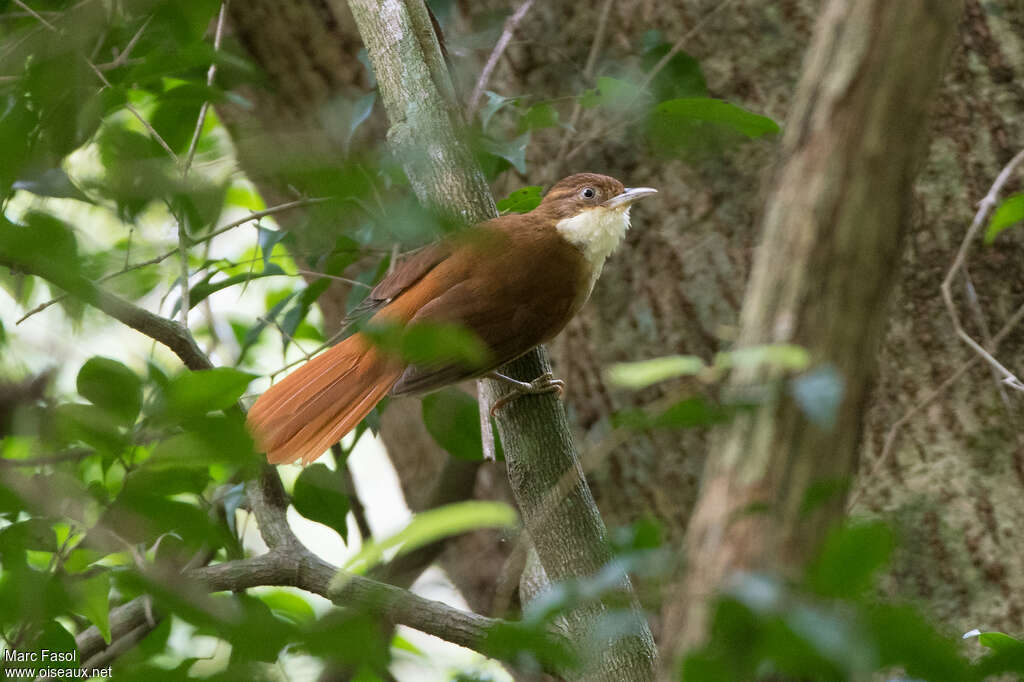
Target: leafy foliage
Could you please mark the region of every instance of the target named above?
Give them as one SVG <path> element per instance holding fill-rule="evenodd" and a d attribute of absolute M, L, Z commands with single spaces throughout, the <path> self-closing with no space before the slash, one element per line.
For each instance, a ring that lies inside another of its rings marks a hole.
<path fill-rule="evenodd" d="M 988 633 L 980 643 L 993 651 L 973 662 L 957 649 L 956 642 L 943 636 L 912 606 L 879 603 L 872 591 L 879 570 L 886 565 L 895 543 L 891 531 L 880 523 L 855 523 L 833 530 L 818 557 L 809 567 L 801 585 L 793 586 L 764 575 L 747 575 L 714 605 L 710 642 L 687 656 L 681 668 L 681 678 L 719 681 L 788 678 L 823 680 L 858 680 L 881 671 L 903 671 L 908 678 L 923 680 L 984 680 L 1003 673 L 1024 673 L 1023 643 L 1000 633 Z"/>
<path fill-rule="evenodd" d="M 217 109 L 244 119 L 255 107 L 246 97 L 273 84 L 230 40 L 215 50 L 209 38 L 221 4 L 213 0 L 106 3 L 55 0 L 2 5 L 0 17 L 0 285 L 31 324 L 47 314 L 76 334 L 104 339 L 99 355 L 84 360 L 70 354 L 32 361 L 58 375 L 44 398 L 27 400 L 0 422 L 0 630 L 9 649 L 79 652 L 75 637 L 92 626 L 105 642 L 115 641 L 114 610 L 145 594 L 151 630 L 115 663 L 115 678 L 156 680 L 261 678 L 267 665 L 297 654 L 351 670 L 355 680 L 385 679 L 394 650 L 422 655 L 389 634 L 378 613 L 333 609 L 281 588 L 207 594 L 179 580 L 183 567 L 205 562 L 219 564 L 246 557 L 246 492 L 264 463 L 244 425 L 243 406 L 253 380 L 328 339 L 317 306 L 338 277 L 350 285 L 346 313 L 388 272 L 394 253 L 422 245 L 452 229 L 415 205 L 407 182 L 380 142 L 364 135 L 379 108 L 372 73 L 366 74 L 370 89 L 334 92 L 315 117 L 335 148 L 259 159 L 253 176 L 288 201 L 271 207 L 239 170 Z M 871 575 L 887 559 L 893 540 L 883 528 L 863 526 L 832 537 L 798 592 L 771 582 L 752 583 L 721 601 L 712 642 L 685 663 L 698 679 L 752 679 L 768 668 L 822 680 L 897 665 L 924 679 L 967 679 L 1021 669 L 1021 642 L 999 633 L 983 633 L 977 641 L 993 653 L 969 664 L 913 610 L 871 602 Z M 596 131 L 641 141 L 650 153 L 688 158 L 775 136 L 778 124 L 735 103 L 712 98 L 699 62 L 651 32 L 637 49 L 637 60 L 598 71 L 592 88 L 551 99 L 489 92 L 473 123 L 472 147 L 489 177 L 529 174 L 551 135 L 584 145 Z M 667 563 L 658 526 L 649 520 L 610 533 L 614 560 L 593 576 L 556 586 L 522 615 L 489 631 L 480 649 L 524 668 L 573 668 L 579 655 L 551 632 L 566 612 L 612 593 L 624 574 L 660 577 Z M 634 390 L 684 376 L 706 381 L 729 371 L 768 367 L 788 375 L 787 389 L 823 424 L 843 390 L 826 368 L 812 368 L 801 349 L 769 347 L 719 355 L 712 363 L 679 355 L 611 369 L 614 382 Z M 448 536 L 487 526 L 511 532 L 519 523 L 515 510 L 497 503 L 469 503 L 426 511 L 391 537 L 365 537 L 347 567 L 361 572 Z M 451 325 L 394 326 L 373 322 L 362 329 L 379 346 L 417 364 L 487 365 L 487 349 L 467 330 Z M 97 305 L 139 327 L 137 307 L 161 314 L 163 328 L 179 331 L 179 320 L 219 365 L 204 371 L 185 370 L 165 351 L 106 341 L 108 319 L 90 310 Z M 357 500 L 345 484 L 344 455 L 333 470 L 320 463 L 304 469 L 290 489 L 295 512 L 334 529 L 345 543 Z M 434 440 L 454 457 L 476 462 L 482 455 L 478 404 L 468 395 L 452 388 L 424 398 L 422 419 Z M 628 429 L 707 427 L 730 419 L 746 406 L 686 395 L 670 403 L 617 414 L 613 426 Z M 3 372 L 22 371 L 16 357 L 42 354 L 19 325 L 5 319 L 0 326 Z M 529 212 L 541 202 L 543 187 L 528 184 L 497 203 L 502 213 Z M 995 212 L 988 239 L 1020 218 L 1014 196 Z M 226 655 L 214 664 L 192 649 L 206 636 Z M 617 632 L 622 615 L 612 608 L 595 637 Z M 355 433 L 376 429 L 377 411 Z M 58 660 L 37 668 L 76 668 Z M 287 214 L 289 231 L 270 223 Z"/>

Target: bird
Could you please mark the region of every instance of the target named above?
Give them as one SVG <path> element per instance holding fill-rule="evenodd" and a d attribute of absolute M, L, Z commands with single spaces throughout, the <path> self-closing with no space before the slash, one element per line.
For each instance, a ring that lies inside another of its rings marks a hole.
<path fill-rule="evenodd" d="M 264 392 L 249 409 L 247 423 L 257 445 L 271 464 L 314 461 L 358 424 L 388 393 L 395 396 L 423 394 L 466 379 L 488 376 L 510 383 L 513 396 L 562 390 L 563 382 L 547 373 L 530 382 L 521 382 L 497 373 L 498 368 L 555 337 L 587 301 L 606 260 L 619 245 L 630 226 L 630 210 L 635 201 L 658 192 L 650 187 L 626 188 L 618 179 L 595 173 L 575 173 L 555 183 L 531 212 L 496 217 L 412 253 L 374 287 L 357 310 L 372 325 L 456 324 L 475 334 L 487 352 L 486 362 L 474 364 L 456 360 L 417 365 L 383 349 L 365 330 L 356 332 L 309 361 Z"/>

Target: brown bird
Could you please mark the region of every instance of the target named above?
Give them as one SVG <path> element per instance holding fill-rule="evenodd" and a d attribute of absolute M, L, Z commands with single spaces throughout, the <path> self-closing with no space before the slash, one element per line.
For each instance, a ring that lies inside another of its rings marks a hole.
<path fill-rule="evenodd" d="M 456 323 L 474 333 L 490 353 L 485 367 L 458 362 L 413 366 L 373 345 L 365 333 L 357 332 L 309 362 L 266 391 L 247 414 L 250 429 L 271 463 L 312 462 L 357 425 L 386 394 L 401 395 L 424 393 L 464 379 L 488 375 L 513 383 L 515 394 L 561 390 L 562 382 L 546 375 L 531 382 L 519 382 L 494 372 L 497 368 L 556 336 L 587 300 L 606 260 L 622 239 L 630 224 L 629 209 L 637 199 L 657 192 L 651 188 L 625 188 L 617 179 L 583 172 L 557 182 L 532 212 L 499 217 L 482 223 L 456 237 L 422 249 L 400 264 L 372 290 L 360 310 L 371 316 L 368 324 Z"/>

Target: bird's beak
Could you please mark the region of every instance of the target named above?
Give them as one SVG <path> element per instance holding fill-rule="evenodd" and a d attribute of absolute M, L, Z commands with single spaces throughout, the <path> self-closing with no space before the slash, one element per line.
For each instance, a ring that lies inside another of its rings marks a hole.
<path fill-rule="evenodd" d="M 637 200 L 643 197 L 658 193 L 656 189 L 647 187 L 637 187 L 635 188 L 626 188 L 624 192 L 604 202 L 603 206 L 609 209 L 629 206 Z"/>

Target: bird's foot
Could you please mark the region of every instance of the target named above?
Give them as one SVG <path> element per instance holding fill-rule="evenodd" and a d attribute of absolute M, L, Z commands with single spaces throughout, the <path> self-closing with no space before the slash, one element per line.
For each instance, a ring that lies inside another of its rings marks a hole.
<path fill-rule="evenodd" d="M 561 396 L 565 386 L 565 381 L 555 378 L 551 372 L 546 372 L 529 383 L 513 379 L 497 372 L 492 372 L 487 376 L 493 379 L 504 381 L 512 386 L 512 391 L 495 401 L 490 410 L 492 417 L 500 409 L 510 402 L 523 395 L 535 395 L 556 392 Z"/>

